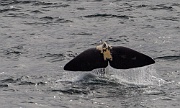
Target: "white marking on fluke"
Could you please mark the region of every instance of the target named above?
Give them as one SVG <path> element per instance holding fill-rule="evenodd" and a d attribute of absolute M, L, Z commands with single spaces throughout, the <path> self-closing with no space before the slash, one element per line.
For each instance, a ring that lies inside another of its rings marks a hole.
<path fill-rule="evenodd" d="M 113 48 L 110 46 L 105 42 L 103 42 L 103 44 L 96 47 L 97 50 L 100 50 L 103 55 L 105 61 L 106 60 L 111 60 L 111 62 L 113 58 L 112 58 L 110 50 Z"/>

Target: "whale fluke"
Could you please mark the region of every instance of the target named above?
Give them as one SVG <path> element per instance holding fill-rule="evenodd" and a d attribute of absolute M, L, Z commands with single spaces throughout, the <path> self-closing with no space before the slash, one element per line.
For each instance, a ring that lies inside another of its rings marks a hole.
<path fill-rule="evenodd" d="M 64 70 L 75 71 L 91 71 L 94 69 L 101 68 L 105 68 L 108 66 L 108 62 L 109 63 L 111 67 L 118 69 L 127 69 L 140 67 L 148 65 L 155 63 L 155 61 L 150 57 L 146 55 L 129 48 L 124 47 L 120 46 L 111 46 L 104 42 L 103 44 L 96 47 L 97 48 L 92 48 L 88 49 L 81 53 L 73 59 L 67 63 L 64 67 Z"/>
<path fill-rule="evenodd" d="M 103 56 L 103 55 L 100 51 L 95 48 L 91 48 L 87 50 L 86 50 L 77 56 L 69 62 L 64 66 L 64 70 L 75 71 L 92 71 L 93 69 L 102 68 L 106 68 L 108 65 L 108 61 L 104 61 Z"/>

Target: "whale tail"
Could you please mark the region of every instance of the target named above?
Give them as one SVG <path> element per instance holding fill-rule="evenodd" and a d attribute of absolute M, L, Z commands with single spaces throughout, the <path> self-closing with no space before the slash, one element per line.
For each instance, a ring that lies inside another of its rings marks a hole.
<path fill-rule="evenodd" d="M 102 49 L 98 48 L 93 48 L 86 50 L 77 56 L 69 62 L 64 66 L 64 70 L 75 71 L 92 71 L 93 69 L 102 68 L 106 68 L 108 65 L 108 61 L 110 65 L 110 66 L 117 69 L 127 69 L 140 67 L 148 65 L 155 63 L 155 61 L 150 57 L 146 55 L 136 51 L 129 48 L 124 47 L 120 46 L 113 46 L 101 45 Z M 107 48 L 107 49 L 105 48 L 106 46 Z"/>

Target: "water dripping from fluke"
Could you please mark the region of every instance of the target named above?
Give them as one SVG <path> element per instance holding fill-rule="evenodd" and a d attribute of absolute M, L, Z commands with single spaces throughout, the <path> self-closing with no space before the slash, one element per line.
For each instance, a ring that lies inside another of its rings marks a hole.
<path fill-rule="evenodd" d="M 147 86 L 150 85 L 160 86 L 166 83 L 166 81 L 159 77 L 158 76 L 158 75 L 155 68 L 154 69 L 154 65 L 150 65 L 148 66 L 137 68 L 125 70 L 120 70 L 109 67 L 110 68 L 112 69 L 107 69 L 111 71 L 112 71 L 110 77 L 114 79 L 120 83 L 128 84 L 137 85 Z"/>

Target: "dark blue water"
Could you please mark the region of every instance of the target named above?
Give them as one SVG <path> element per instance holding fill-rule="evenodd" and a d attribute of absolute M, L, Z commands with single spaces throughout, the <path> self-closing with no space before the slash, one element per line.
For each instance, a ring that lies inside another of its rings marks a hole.
<path fill-rule="evenodd" d="M 0 103 L 2 108 L 61 108 L 149 108 L 179 108 L 180 104 L 180 54 L 180 0 L 114 0 L 110 1 L 108 0 L 1 0 L 0 3 L 0 87 Z M 96 71 L 88 73 L 63 71 L 63 66 L 74 57 L 86 49 L 99 45 L 101 39 L 112 45 L 118 45 L 128 47 L 153 57 L 156 62 L 155 65 L 144 67 L 138 69 L 120 70 L 109 69 L 110 76 L 101 76 Z"/>

